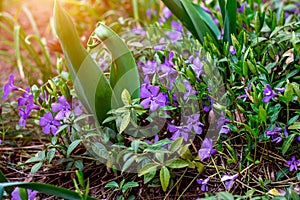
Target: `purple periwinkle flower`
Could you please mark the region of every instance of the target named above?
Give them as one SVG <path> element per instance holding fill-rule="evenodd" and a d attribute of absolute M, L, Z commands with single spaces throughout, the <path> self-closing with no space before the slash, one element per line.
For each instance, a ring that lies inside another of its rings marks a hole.
<path fill-rule="evenodd" d="M 19 115 L 20 117 L 19 122 L 19 126 L 24 127 L 25 129 L 26 125 L 26 120 L 30 117 L 30 113 L 31 109 L 30 111 L 29 107 L 24 108 L 26 109 L 20 108 L 19 109 Z"/>
<path fill-rule="evenodd" d="M 170 8 L 164 7 L 162 11 L 164 18 L 167 19 L 171 17 L 172 16 L 172 12 L 168 9 Z"/>
<path fill-rule="evenodd" d="M 248 95 L 247 94 L 244 94 L 240 95 L 236 98 L 238 99 L 242 99 L 244 103 L 247 99 L 248 97 Z"/>
<path fill-rule="evenodd" d="M 12 197 L 11 200 L 21 200 L 21 198 L 19 193 L 19 189 L 17 186 L 12 193 L 12 195 L 11 193 Z M 36 191 L 30 190 L 32 189 L 27 189 L 28 196 L 28 200 L 34 200 L 35 197 L 38 192 Z"/>
<path fill-rule="evenodd" d="M 239 8 L 237 8 L 237 12 L 241 13 L 245 11 L 245 7 L 248 6 L 247 2 L 244 2 L 244 4 L 243 2 Z"/>
<path fill-rule="evenodd" d="M 0 138 L 0 146 L 3 142 Z"/>
<path fill-rule="evenodd" d="M 226 134 L 227 136 L 228 132 L 229 134 L 231 130 L 230 129 L 227 125 L 223 125 L 220 130 L 219 133 L 220 134 Z"/>
<path fill-rule="evenodd" d="M 203 5 L 201 5 L 201 8 L 206 12 L 211 15 L 212 15 L 212 14 L 211 10 L 207 7 Z"/>
<path fill-rule="evenodd" d="M 182 136 L 184 140 L 184 141 L 188 141 L 188 137 L 190 132 L 191 132 L 191 127 L 187 126 L 177 126 L 169 124 L 168 126 L 168 130 L 172 133 L 174 133 L 170 139 L 172 140 L 176 140 L 178 138 Z"/>
<path fill-rule="evenodd" d="M 34 98 L 33 94 L 30 93 L 30 88 L 28 88 L 27 87 L 26 92 L 23 93 L 21 97 L 20 96 L 18 100 L 18 104 L 19 108 L 21 106 L 26 106 L 27 109 L 31 111 L 32 110 L 39 110 L 40 108 L 40 107 L 34 104 Z"/>
<path fill-rule="evenodd" d="M 187 122 L 188 125 L 186 126 L 188 126 L 195 131 L 196 134 L 201 134 L 202 132 L 202 127 L 205 126 L 201 123 L 199 117 L 200 119 L 200 114 L 192 114 L 192 115 L 188 117 Z"/>
<path fill-rule="evenodd" d="M 167 35 L 170 41 L 175 42 L 181 39 L 182 37 L 182 33 L 181 33 L 177 31 L 167 31 L 165 34 Z"/>
<path fill-rule="evenodd" d="M 165 106 L 166 104 L 167 99 L 164 93 L 158 91 L 160 90 L 159 86 L 153 86 L 149 84 L 143 84 L 141 87 L 140 97 L 144 99 L 141 101 L 141 105 L 143 105 L 146 110 L 149 106 L 150 104 L 150 111 L 152 111 L 152 112 L 156 110 L 161 106 Z"/>
<path fill-rule="evenodd" d="M 2 99 L 5 100 L 7 98 L 11 91 L 19 89 L 14 85 L 14 75 L 12 74 L 10 74 L 8 83 L 5 84 L 3 89 L 4 93 Z"/>
<path fill-rule="evenodd" d="M 238 176 L 238 174 L 237 174 L 230 176 L 225 174 L 225 175 L 222 176 L 221 181 L 224 182 L 225 182 L 225 186 L 228 191 L 232 186 L 235 180 Z"/>
<path fill-rule="evenodd" d="M 219 128 L 223 126 L 223 125 L 227 125 L 225 124 L 230 122 L 230 120 L 229 119 L 222 116 L 218 118 L 217 124 L 217 128 Z"/>
<path fill-rule="evenodd" d="M 58 96 L 58 102 L 56 103 L 52 103 L 51 107 L 53 111 L 54 112 L 58 112 L 55 117 L 56 120 L 61 120 L 65 118 L 68 118 L 71 114 L 71 107 L 69 103 L 67 102 L 65 97 L 64 96 L 60 96 L 59 98 Z"/>
<path fill-rule="evenodd" d="M 172 20 L 171 23 L 172 29 L 179 32 L 183 32 L 183 27 L 178 21 Z"/>
<path fill-rule="evenodd" d="M 283 129 L 277 126 L 279 125 L 277 125 L 272 129 L 274 130 L 266 130 L 266 135 L 271 137 L 272 142 L 278 143 L 282 141 L 283 140 L 281 134 L 283 131 L 285 134 L 287 133 L 282 130 Z"/>
<path fill-rule="evenodd" d="M 148 142 L 146 143 L 151 144 L 158 142 L 159 140 L 159 136 L 157 133 L 154 137 L 153 143 L 152 141 L 146 139 L 145 141 L 144 139 L 144 142 Z"/>
<path fill-rule="evenodd" d="M 163 74 L 159 77 L 161 82 L 166 84 L 165 85 L 170 89 L 172 89 L 172 86 L 173 84 L 176 80 L 178 76 L 178 72 L 175 68 L 174 70 L 174 64 L 172 60 L 174 56 L 174 52 L 170 52 L 169 57 L 165 59 L 164 63 L 160 65 L 160 69 Z M 165 82 L 168 80 L 169 82 L 168 86 Z"/>
<path fill-rule="evenodd" d="M 55 136 L 57 132 L 58 128 L 61 124 L 60 123 L 57 119 L 53 118 L 53 116 L 51 112 L 49 112 L 44 115 L 44 116 L 40 118 L 40 126 L 41 126 L 44 128 L 42 129 L 45 134 L 50 134 L 51 131 L 54 136 Z"/>
<path fill-rule="evenodd" d="M 83 109 L 83 105 L 82 104 L 79 100 L 75 102 L 72 106 L 74 110 L 74 114 L 77 116 L 81 115 L 83 112 L 82 107 Z"/>
<path fill-rule="evenodd" d="M 198 94 L 197 93 L 197 92 L 198 91 L 194 90 L 189 81 L 185 80 L 182 81 L 186 89 L 186 93 L 185 91 L 183 99 L 185 100 L 188 100 L 189 98 L 189 96 L 194 95 Z"/>
<path fill-rule="evenodd" d="M 39 110 L 40 108 L 40 107 L 34 104 L 33 94 L 30 93 L 30 88 L 27 88 L 26 90 L 18 100 L 18 107 L 25 106 L 25 108 L 19 108 L 19 114 L 20 118 L 19 121 L 19 125 L 22 127 L 26 127 L 26 121 L 30 116 L 31 111 L 34 110 Z"/>
<path fill-rule="evenodd" d="M 292 156 L 291 160 L 287 161 L 286 162 L 286 163 L 289 167 L 290 172 L 293 172 L 291 171 L 296 170 L 297 172 L 298 168 L 299 164 L 300 166 L 300 161 L 295 158 L 297 157 L 293 156 Z"/>
<path fill-rule="evenodd" d="M 212 155 L 218 152 L 214 149 L 213 148 L 213 143 L 211 138 L 205 138 L 204 140 L 201 148 L 198 152 L 198 154 L 202 161 L 207 158 L 208 158 Z"/>
<path fill-rule="evenodd" d="M 229 52 L 233 55 L 237 54 L 236 53 L 236 50 L 232 44 L 229 49 Z"/>
<path fill-rule="evenodd" d="M 285 92 L 285 88 L 275 88 L 275 90 L 281 93 L 284 93 Z"/>
<path fill-rule="evenodd" d="M 276 92 L 275 94 L 274 92 L 269 84 L 266 84 L 266 88 L 263 89 L 263 93 L 265 97 L 263 98 L 263 102 L 267 103 L 270 102 L 270 101 L 272 98 L 277 96 Z"/>
<path fill-rule="evenodd" d="M 195 57 L 191 57 L 190 56 L 189 61 L 191 64 L 192 69 L 193 69 L 196 74 L 196 78 L 200 78 L 198 77 L 202 74 L 204 74 L 203 65 L 203 63 L 201 62 L 199 57 L 197 56 L 198 57 L 193 58 Z"/>
<path fill-rule="evenodd" d="M 208 186 L 207 185 L 210 179 L 209 177 L 203 180 L 204 179 L 198 179 L 196 180 L 199 185 L 201 185 L 201 191 L 205 192 L 208 191 Z"/>
<path fill-rule="evenodd" d="M 159 69 L 158 66 L 157 62 L 154 60 L 152 61 L 148 60 L 142 68 L 144 74 L 147 75 L 152 75 L 158 72 Z"/>

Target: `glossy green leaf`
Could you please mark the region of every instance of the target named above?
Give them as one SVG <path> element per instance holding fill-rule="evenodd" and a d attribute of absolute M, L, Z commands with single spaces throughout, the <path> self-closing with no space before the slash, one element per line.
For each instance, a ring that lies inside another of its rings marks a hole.
<path fill-rule="evenodd" d="M 124 89 L 121 95 L 121 98 L 124 105 L 128 105 L 132 104 L 131 98 L 130 94 L 127 89 Z"/>
<path fill-rule="evenodd" d="M 55 1 L 54 10 L 54 26 L 62 47 L 73 82 L 79 98 L 86 108 L 94 114 L 95 114 L 100 124 L 107 117 L 106 113 L 111 109 L 111 105 L 115 100 L 112 90 L 111 86 L 106 78 L 103 73 L 95 63 L 81 44 L 80 39 L 73 23 L 70 17 L 65 10 L 61 7 L 57 1 Z"/>
<path fill-rule="evenodd" d="M 174 158 L 174 159 L 169 160 L 166 162 L 166 166 L 173 169 L 182 168 L 189 166 L 189 163 L 186 161 L 178 158 Z"/>
<path fill-rule="evenodd" d="M 297 134 L 292 134 L 288 136 L 287 139 L 286 138 L 282 146 L 282 154 L 284 155 L 289 149 L 296 135 Z"/>
<path fill-rule="evenodd" d="M 155 177 L 156 173 L 156 169 L 155 169 L 151 171 L 150 171 L 144 175 L 144 184 L 148 183 L 150 181 Z"/>
<path fill-rule="evenodd" d="M 135 154 L 134 156 L 130 157 L 132 158 L 127 159 L 125 163 L 123 164 L 122 168 L 122 172 L 123 172 L 129 168 L 135 160 L 136 158 Z"/>
<path fill-rule="evenodd" d="M 284 94 L 284 98 L 286 103 L 290 102 L 292 100 L 294 93 L 293 87 L 291 83 L 287 83 L 286 88 Z"/>
<path fill-rule="evenodd" d="M 101 23 L 100 23 L 96 29 L 95 28 L 95 33 L 97 37 L 101 40 L 112 54 L 113 63 L 110 70 L 110 83 L 116 97 L 118 101 L 116 106 L 118 107 L 122 104 L 120 100 L 122 92 L 126 89 L 130 94 L 133 99 L 139 98 L 140 91 L 139 93 L 140 84 L 138 70 L 136 63 L 130 51 L 122 39 L 112 30 L 108 27 Z"/>
<path fill-rule="evenodd" d="M 170 173 L 167 167 L 163 166 L 160 171 L 160 180 L 162 188 L 164 192 L 166 191 L 168 186 L 169 186 L 170 177 Z"/>
<path fill-rule="evenodd" d="M 73 151 L 81 142 L 83 140 L 76 140 L 72 142 L 68 147 L 67 152 L 67 156 L 69 156 Z"/>
<path fill-rule="evenodd" d="M 234 200 L 234 196 L 231 194 L 227 192 L 219 192 L 217 195 L 220 199 L 225 200 Z"/>
<path fill-rule="evenodd" d="M 226 13 L 224 23 L 224 38 L 225 42 L 231 43 L 231 34 L 234 34 L 235 36 L 236 28 L 236 23 L 237 5 L 237 1 L 235 0 L 227 0 L 226 9 Z"/>
<path fill-rule="evenodd" d="M 183 6 L 191 20 L 194 25 L 195 29 L 199 39 L 202 44 L 204 43 L 204 37 L 207 35 L 211 36 L 215 45 L 215 46 L 219 46 L 217 38 L 214 32 L 212 31 L 201 17 L 197 11 L 197 10 L 193 5 L 191 1 L 187 0 L 182 0 L 181 2 Z"/>
<path fill-rule="evenodd" d="M 262 122 L 266 122 L 267 117 L 267 113 L 265 109 L 264 109 L 262 105 L 259 106 L 259 111 L 258 115 L 259 117 Z"/>
<path fill-rule="evenodd" d="M 110 181 L 112 182 L 108 182 L 104 187 L 105 188 L 118 188 L 119 186 L 117 182 L 115 181 Z"/>
<path fill-rule="evenodd" d="M 122 188 L 122 193 L 126 192 L 127 190 L 134 187 L 138 187 L 140 185 L 136 182 L 129 182 L 125 183 L 125 184 Z"/>
<path fill-rule="evenodd" d="M 180 137 L 178 138 L 174 141 L 172 143 L 170 147 L 170 151 L 174 153 L 175 152 L 180 148 L 183 142 L 183 137 Z"/>
<path fill-rule="evenodd" d="M 195 37 L 197 39 L 203 44 L 204 42 L 204 35 L 205 37 L 207 33 L 208 34 L 212 37 L 216 47 L 219 47 L 217 38 L 220 34 L 218 27 L 214 24 L 212 19 L 200 6 L 195 4 L 190 1 L 186 0 L 162 0 L 164 3 L 172 12 L 182 23 Z"/>
<path fill-rule="evenodd" d="M 39 192 L 53 196 L 59 197 L 64 199 L 75 200 L 81 200 L 81 199 L 78 193 L 74 192 L 74 191 L 63 188 L 48 184 L 42 183 L 37 183 L 33 182 L 29 183 L 21 182 L 11 182 L 7 183 L 0 183 L 0 192 L 1 192 L 1 188 L 9 187 L 12 186 L 17 187 L 34 190 Z M 96 200 L 96 199 L 91 197 L 87 197 L 87 200 Z M 2 199 L 2 195 L 4 194 L 0 193 L 0 199 Z"/>
<path fill-rule="evenodd" d="M 156 170 L 156 169 L 159 165 L 155 163 L 149 163 L 145 165 L 145 166 L 138 170 L 138 175 L 139 177 L 144 175 L 154 170 Z"/>

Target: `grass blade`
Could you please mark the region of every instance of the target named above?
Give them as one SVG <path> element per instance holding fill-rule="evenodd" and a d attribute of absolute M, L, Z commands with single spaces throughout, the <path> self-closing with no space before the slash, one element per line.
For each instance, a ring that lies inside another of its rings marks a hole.
<path fill-rule="evenodd" d="M 25 79 L 25 76 L 23 67 L 21 58 L 20 45 L 20 26 L 18 25 L 17 24 L 14 28 L 14 47 L 16 52 L 17 66 L 18 66 L 20 75 L 23 80 Z"/>

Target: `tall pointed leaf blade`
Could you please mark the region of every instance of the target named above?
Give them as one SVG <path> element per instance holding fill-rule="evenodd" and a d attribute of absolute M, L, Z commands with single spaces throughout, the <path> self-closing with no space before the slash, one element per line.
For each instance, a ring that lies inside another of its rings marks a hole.
<path fill-rule="evenodd" d="M 1 170 L 0 171 L 0 183 L 4 182 L 8 182 L 7 178 L 5 176 Z M 11 193 L 13 190 L 13 188 L 12 187 L 8 187 L 6 190 L 6 191 Z M 2 199 L 1 196 L 1 186 L 0 189 L 0 199 Z"/>
<path fill-rule="evenodd" d="M 97 121 L 101 124 L 106 117 L 106 113 L 111 109 L 111 102 L 114 101 L 114 97 L 111 86 L 106 78 L 103 73 L 95 63 L 84 48 L 81 43 L 77 32 L 73 23 L 70 17 L 65 10 L 61 7 L 57 1 L 55 1 L 54 10 L 54 20 L 55 30 L 57 34 L 61 44 L 67 63 L 73 82 L 79 98 L 86 108 L 90 111 L 97 116 Z"/>
<path fill-rule="evenodd" d="M 115 95 L 118 100 L 119 105 L 122 105 L 120 99 L 121 101 L 121 95 L 125 88 L 130 93 L 132 98 L 139 98 L 139 94 L 140 82 L 139 78 L 138 69 L 134 58 L 130 51 L 126 45 L 123 41 L 113 30 L 101 23 L 100 23 L 96 29 L 95 28 L 95 33 L 97 37 L 101 40 L 112 54 L 113 62 L 111 66 L 110 73 L 110 83 Z"/>
<path fill-rule="evenodd" d="M 181 1 L 179 0 L 162 0 L 163 2 L 172 12 L 182 23 L 196 38 L 197 39 L 200 41 L 200 39 L 195 28 L 195 24 L 193 23 L 185 9 L 181 3 Z"/>
<path fill-rule="evenodd" d="M 219 2 L 218 0 L 219 4 L 222 16 L 223 22 L 225 21 L 225 0 L 219 0 Z"/>
<path fill-rule="evenodd" d="M 204 38 L 206 35 L 210 35 L 211 36 L 216 47 L 218 47 L 219 46 L 217 38 L 214 32 L 212 31 L 201 17 L 197 11 L 197 10 L 189 0 L 182 0 L 181 2 L 183 6 L 190 18 L 195 27 L 195 29 L 202 44 L 204 43 Z"/>
<path fill-rule="evenodd" d="M 32 182 L 28 183 L 22 182 L 11 182 L 7 183 L 0 183 L 0 189 L 2 188 L 9 187 L 13 187 L 11 186 L 34 190 L 39 192 L 53 196 L 59 197 L 64 199 L 75 200 L 81 200 L 81 199 L 78 193 L 74 192 L 74 191 L 63 188 L 48 184 L 42 183 L 38 183 Z M 91 197 L 87 197 L 87 200 L 96 200 L 95 198 Z M 2 194 L 1 192 L 0 197 Z"/>
<path fill-rule="evenodd" d="M 227 2 L 225 8 L 225 19 L 223 19 L 224 21 L 224 41 L 230 43 L 231 45 L 231 34 L 235 34 L 236 28 L 236 24 L 237 6 L 237 1 L 235 0 L 227 0 Z M 222 15 L 223 17 L 223 12 Z"/>
<path fill-rule="evenodd" d="M 209 14 L 202 9 L 201 6 L 193 3 L 194 4 L 192 4 L 197 11 L 199 15 L 205 22 L 209 27 L 215 34 L 218 38 L 221 34 L 220 31 L 218 27 L 213 20 L 210 14 Z"/>

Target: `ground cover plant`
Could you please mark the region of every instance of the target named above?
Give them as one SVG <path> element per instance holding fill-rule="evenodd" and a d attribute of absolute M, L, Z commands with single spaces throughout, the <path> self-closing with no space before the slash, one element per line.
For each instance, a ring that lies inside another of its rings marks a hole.
<path fill-rule="evenodd" d="M 162 2 L 152 1 L 132 1 L 128 9 L 129 14 L 112 22 L 116 16 L 107 14 L 100 23 L 85 25 L 93 28 L 86 43 L 82 44 L 83 29 L 79 25 L 86 23 L 86 17 L 71 18 L 61 1 L 55 1 L 53 11 L 53 30 L 57 36 L 60 44 L 55 66 L 51 68 L 51 74 L 39 69 L 39 73 L 46 73 L 42 82 L 24 87 L 15 82 L 14 74 L 9 75 L 2 91 L 0 153 L 1 157 L 0 196 L 5 199 L 53 199 L 57 198 L 72 199 L 300 199 L 300 161 L 299 80 L 300 76 L 299 51 L 299 7 L 297 1 L 247 1 L 223 0 L 215 1 L 163 0 Z M 92 8 L 99 1 L 87 4 L 88 16 L 94 21 L 98 16 Z M 15 35 L 16 45 L 26 37 Z M 42 68 L 38 62 L 30 62 L 30 67 Z M 40 54 L 48 59 L 49 54 Z M 8 21 L 11 28 L 16 31 L 13 25 Z M 1 21 L 3 28 L 7 21 Z"/>

